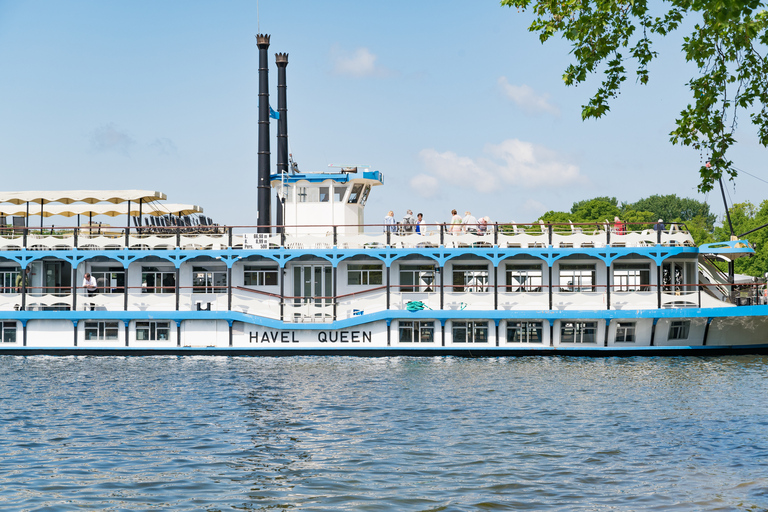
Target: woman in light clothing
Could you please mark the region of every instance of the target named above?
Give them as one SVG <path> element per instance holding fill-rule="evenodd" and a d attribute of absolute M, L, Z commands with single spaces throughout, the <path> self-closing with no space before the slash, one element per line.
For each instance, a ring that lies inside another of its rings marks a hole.
<path fill-rule="evenodd" d="M 462 231 L 462 218 L 457 214 L 457 210 L 453 208 L 452 213 L 450 232 L 456 234 L 460 234 Z"/>

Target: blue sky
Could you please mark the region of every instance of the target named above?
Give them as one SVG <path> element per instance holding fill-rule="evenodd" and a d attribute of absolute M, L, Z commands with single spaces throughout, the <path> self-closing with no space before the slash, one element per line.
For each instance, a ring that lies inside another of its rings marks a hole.
<path fill-rule="evenodd" d="M 366 209 L 366 221 L 377 224 L 391 208 L 400 218 L 408 208 L 425 213 L 428 222 L 447 221 L 451 208 L 500 221 L 530 221 L 548 210 L 569 210 L 573 202 L 605 194 L 630 202 L 655 194 L 674 194 L 708 201 L 715 213 L 723 214 L 719 192 L 706 196 L 696 193 L 702 154 L 668 142 L 675 115 L 689 102 L 685 82 L 696 71 L 681 58 L 678 39 L 657 47 L 662 57 L 651 66 L 651 83 L 645 87 L 628 80 L 607 118 L 583 123 L 580 111 L 597 84 L 596 79 L 576 88 L 563 86 L 561 76 L 569 61 L 568 46 L 557 40 L 543 45 L 527 29 L 531 16 L 486 0 L 360 2 L 356 1 L 267 0 L 257 1 L 0 1 L 0 164 L 4 190 L 63 189 L 146 189 L 166 192 L 169 202 L 200 204 L 218 223 L 244 225 L 256 223 L 258 32 L 271 34 L 270 59 L 271 104 L 277 109 L 275 52 L 289 52 L 287 73 L 289 146 L 302 171 L 328 171 L 328 164 L 365 164 L 384 173 L 386 184 L 373 192 Z M 759 202 L 768 196 L 768 175 L 763 168 L 766 155 L 744 117 L 733 157 L 736 166 L 761 179 L 744 175 L 727 187 L 731 200 Z M 276 165 L 276 123 L 272 123 L 272 166 Z"/>

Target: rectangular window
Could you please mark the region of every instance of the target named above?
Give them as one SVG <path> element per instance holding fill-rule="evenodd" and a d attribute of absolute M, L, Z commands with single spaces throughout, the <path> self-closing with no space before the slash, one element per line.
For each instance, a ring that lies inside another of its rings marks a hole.
<path fill-rule="evenodd" d="M 244 271 L 244 286 L 278 286 L 278 269 L 276 268 L 251 266 L 245 266 Z"/>
<path fill-rule="evenodd" d="M 15 321 L 6 321 L 4 322 L 0 322 L 0 330 L 2 331 L 0 334 L 3 343 L 16 343 L 16 333 L 17 327 Z"/>
<path fill-rule="evenodd" d="M 577 265 L 567 264 L 561 264 L 559 270 L 559 276 L 560 292 L 595 292 L 596 272 L 594 264 Z"/>
<path fill-rule="evenodd" d="M 488 282 L 489 274 L 487 265 L 454 265 L 453 270 L 453 285 L 452 290 L 456 292 L 488 292 Z"/>
<path fill-rule="evenodd" d="M 341 186 L 337 186 L 332 190 L 334 190 L 334 194 L 333 201 L 337 203 L 339 203 L 343 201 L 344 195 L 346 192 L 346 187 Z"/>
<path fill-rule="evenodd" d="M 434 342 L 434 321 L 398 321 L 399 335 L 399 343 L 430 343 Z"/>
<path fill-rule="evenodd" d="M 453 343 L 488 343 L 488 322 L 482 321 L 452 321 L 452 333 Z"/>
<path fill-rule="evenodd" d="M 227 274 L 226 269 L 211 269 L 203 267 L 193 267 L 193 293 L 226 293 L 227 289 Z"/>
<path fill-rule="evenodd" d="M 175 293 L 176 285 L 176 278 L 174 270 L 167 268 L 162 269 L 155 267 L 142 267 L 142 293 Z"/>
<path fill-rule="evenodd" d="M 625 264 L 615 263 L 613 267 L 614 285 L 613 290 L 619 292 L 627 292 L 650 291 L 650 270 L 649 265 L 637 264 Z"/>
<path fill-rule="evenodd" d="M 618 322 L 616 332 L 616 336 L 615 343 L 635 343 L 635 334 L 636 322 Z"/>
<path fill-rule="evenodd" d="M 89 341 L 118 340 L 118 335 L 119 323 L 115 321 L 87 321 L 84 328 L 85 336 L 85 340 Z"/>
<path fill-rule="evenodd" d="M 540 292 L 543 286 L 541 265 L 506 265 L 506 290 L 509 292 Z"/>
<path fill-rule="evenodd" d="M 597 331 L 597 322 L 562 322 L 561 327 L 561 343 L 596 343 Z"/>
<path fill-rule="evenodd" d="M 360 197 L 363 190 L 363 183 L 358 183 L 353 185 L 347 203 L 358 203 Z"/>
<path fill-rule="evenodd" d="M 20 274 L 19 270 L 17 269 L 14 270 L 10 268 L 0 268 L 0 293 L 18 293 L 16 286 L 17 278 Z"/>
<path fill-rule="evenodd" d="M 383 285 L 383 273 L 381 264 L 348 264 L 348 285 Z"/>
<path fill-rule="evenodd" d="M 687 339 L 689 335 L 690 325 L 691 322 L 688 319 L 683 321 L 671 321 L 668 337 L 669 340 L 683 340 Z"/>
<path fill-rule="evenodd" d="M 322 202 L 329 202 L 330 200 L 330 187 L 326 186 L 323 186 L 319 187 L 319 201 Z"/>
<path fill-rule="evenodd" d="M 507 343 L 543 343 L 543 322 L 537 321 L 507 321 Z"/>
<path fill-rule="evenodd" d="M 136 321 L 136 341 L 162 341 L 170 339 L 170 321 Z"/>
<path fill-rule="evenodd" d="M 404 265 L 400 267 L 399 275 L 400 277 L 400 292 L 412 293 L 416 292 L 427 293 L 435 291 L 435 265 Z"/>
<path fill-rule="evenodd" d="M 319 202 L 319 189 L 316 187 L 299 187 L 297 191 L 298 198 L 298 202 L 302 203 L 307 202 Z"/>
<path fill-rule="evenodd" d="M 107 294 L 114 293 L 124 293 L 125 279 L 125 272 L 123 268 L 97 267 L 95 266 L 91 268 L 91 274 L 96 280 L 98 287 L 96 293 L 103 293 Z"/>

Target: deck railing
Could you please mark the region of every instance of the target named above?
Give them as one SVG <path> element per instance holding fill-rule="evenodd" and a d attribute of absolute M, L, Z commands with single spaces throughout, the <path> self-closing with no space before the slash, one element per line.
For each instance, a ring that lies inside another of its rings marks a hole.
<path fill-rule="evenodd" d="M 459 228 L 445 224 L 428 224 L 420 226 L 420 234 L 403 226 L 378 224 L 355 225 L 251 226 L 125 227 L 84 228 L 72 227 L 28 228 L 24 227 L 0 228 L 0 251 L 25 250 L 121 250 L 127 248 L 133 250 L 167 250 L 179 248 L 186 250 L 215 250 L 228 248 L 255 250 L 268 250 L 284 248 L 305 250 L 338 248 L 349 249 L 371 248 L 465 248 L 492 247 L 529 249 L 550 248 L 638 247 L 659 245 L 670 246 L 692 246 L 694 242 L 684 224 L 669 224 L 665 230 L 656 230 L 652 224 L 632 225 L 633 230 L 616 229 L 609 225 L 592 223 L 574 224 L 494 224 L 463 225 Z"/>

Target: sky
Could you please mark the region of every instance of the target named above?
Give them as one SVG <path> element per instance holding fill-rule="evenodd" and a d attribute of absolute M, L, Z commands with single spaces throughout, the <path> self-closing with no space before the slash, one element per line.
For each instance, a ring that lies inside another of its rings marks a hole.
<path fill-rule="evenodd" d="M 630 77 L 605 118 L 582 122 L 581 108 L 599 84 L 597 77 L 577 87 L 565 87 L 561 77 L 570 60 L 568 44 L 555 39 L 543 45 L 528 29 L 532 14 L 501 6 L 497 0 L 392 0 L 384 2 L 294 0 L 206 1 L 0 0 L 0 166 L 3 190 L 140 189 L 165 192 L 169 202 L 198 204 L 217 223 L 242 226 L 256 224 L 258 63 L 257 33 L 270 34 L 270 104 L 277 109 L 275 52 L 288 53 L 287 92 L 289 147 L 302 172 L 330 172 L 329 164 L 368 166 L 383 173 L 385 185 L 374 189 L 366 207 L 366 222 L 380 224 L 389 209 L 400 219 L 408 208 L 425 214 L 426 222 L 448 222 L 452 208 L 501 222 L 528 222 L 550 210 L 569 211 L 573 202 L 607 195 L 628 203 L 655 194 L 674 194 L 707 202 L 720 217 L 724 211 L 719 191 L 697 194 L 698 171 L 706 156 L 668 141 L 677 114 L 690 100 L 685 83 L 698 72 L 681 55 L 678 37 L 656 46 L 661 56 L 650 66 L 650 84 L 642 87 Z M 726 186 L 730 201 L 759 203 L 768 197 L 767 149 L 760 146 L 745 116 L 732 157 L 735 166 L 748 172 Z M 272 173 L 276 166 L 276 121 L 271 124 Z"/>

